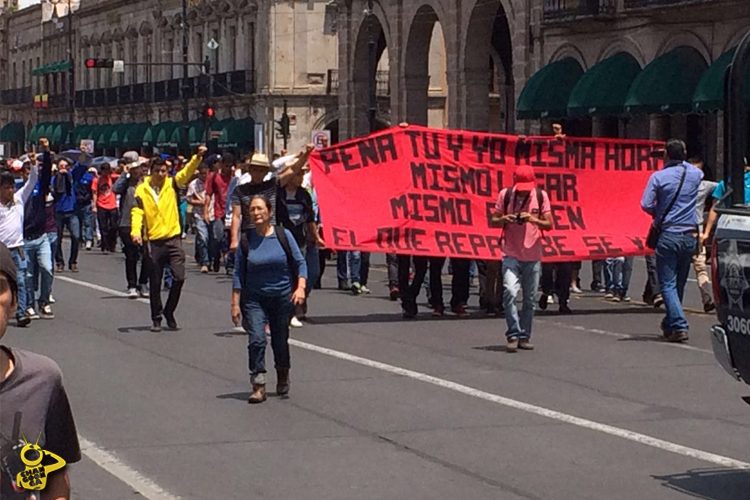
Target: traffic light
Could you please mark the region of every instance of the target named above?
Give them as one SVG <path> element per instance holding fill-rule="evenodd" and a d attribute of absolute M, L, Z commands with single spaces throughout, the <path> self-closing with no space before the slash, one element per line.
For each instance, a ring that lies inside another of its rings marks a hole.
<path fill-rule="evenodd" d="M 277 125 L 277 133 L 287 140 L 290 136 L 290 120 L 288 114 L 284 113 L 279 120 L 276 121 Z"/>
<path fill-rule="evenodd" d="M 98 58 L 87 58 L 85 61 L 85 66 L 87 69 L 104 68 L 114 68 L 114 59 Z"/>
<path fill-rule="evenodd" d="M 215 116 L 215 109 L 209 105 L 205 105 L 207 106 L 204 106 L 202 115 L 205 120 L 212 120 Z"/>

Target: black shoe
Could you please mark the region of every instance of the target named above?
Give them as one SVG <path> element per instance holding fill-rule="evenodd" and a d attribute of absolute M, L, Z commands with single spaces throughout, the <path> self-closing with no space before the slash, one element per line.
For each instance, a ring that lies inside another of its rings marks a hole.
<path fill-rule="evenodd" d="M 538 305 L 541 310 L 546 310 L 548 306 L 548 295 L 544 294 L 542 294 L 539 300 Z"/>
<path fill-rule="evenodd" d="M 409 311 L 403 310 L 402 315 L 403 319 L 410 320 L 416 319 L 418 314 L 417 311 Z"/>
<path fill-rule="evenodd" d="M 400 290 L 395 286 L 391 286 L 389 292 L 389 297 L 391 301 L 397 301 L 400 297 Z"/>
<path fill-rule="evenodd" d="M 564 315 L 572 314 L 572 310 L 569 307 L 567 303 L 560 303 L 559 308 L 560 315 L 561 314 L 566 314 Z"/>
<path fill-rule="evenodd" d="M 162 331 L 161 321 L 154 321 L 150 329 L 151 332 L 153 332 L 157 333 Z"/>
<path fill-rule="evenodd" d="M 167 329 L 173 331 L 179 330 L 176 320 L 173 315 L 164 314 L 167 324 Z"/>
<path fill-rule="evenodd" d="M 26 327 L 30 324 L 32 320 L 31 319 L 28 315 L 23 315 L 25 316 L 21 316 L 17 317 L 17 327 Z"/>
<path fill-rule="evenodd" d="M 708 303 L 704 304 L 704 312 L 706 313 L 710 313 L 716 310 L 716 307 L 713 301 L 709 301 Z"/>

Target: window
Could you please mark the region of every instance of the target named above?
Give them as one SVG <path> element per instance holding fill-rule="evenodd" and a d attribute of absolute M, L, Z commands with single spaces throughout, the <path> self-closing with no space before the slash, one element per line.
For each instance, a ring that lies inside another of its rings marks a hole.
<path fill-rule="evenodd" d="M 26 60 L 22 61 L 22 79 L 21 77 L 20 87 L 24 87 L 25 85 L 25 80 L 27 71 L 26 66 Z"/>
<path fill-rule="evenodd" d="M 253 71 L 255 70 L 255 56 L 254 52 L 255 46 L 255 27 L 254 23 L 249 23 L 247 29 L 247 53 L 246 57 L 247 65 L 247 69 Z"/>
<path fill-rule="evenodd" d="M 198 61 L 203 62 L 203 34 L 199 32 L 196 35 L 196 46 L 194 47 L 195 59 L 196 63 Z"/>
<path fill-rule="evenodd" d="M 220 62 L 219 56 L 219 52 L 222 47 L 217 48 L 219 49 L 214 50 L 210 50 L 209 52 L 211 59 L 211 72 L 216 73 L 220 72 L 219 62 Z M 217 29 L 213 29 L 212 32 L 212 39 L 218 42 L 219 38 L 219 33 Z"/>
<path fill-rule="evenodd" d="M 233 71 L 237 69 L 236 50 L 236 46 L 237 30 L 235 26 L 229 26 L 228 36 L 226 42 L 229 51 L 229 55 L 228 62 L 230 71 Z"/>
<path fill-rule="evenodd" d="M 133 39 L 130 43 L 130 55 L 129 59 L 133 62 L 138 62 L 138 39 Z M 138 67 L 135 64 L 130 67 L 130 79 L 129 83 L 133 84 L 137 83 L 138 77 L 137 71 Z"/>
<path fill-rule="evenodd" d="M 170 63 L 174 63 L 174 39 L 170 37 L 165 38 L 163 51 L 162 56 L 163 62 Z M 174 79 L 174 66 L 170 65 L 166 67 L 166 79 Z"/>
<path fill-rule="evenodd" d="M 125 49 L 124 42 L 121 41 L 117 43 L 117 52 L 118 58 L 123 60 L 127 59 L 125 55 Z M 117 85 L 122 86 L 125 84 L 125 73 L 123 72 L 117 74 Z"/>
<path fill-rule="evenodd" d="M 144 67 L 145 75 L 145 82 L 147 83 L 151 82 L 152 71 L 151 70 L 151 66 L 147 65 L 152 62 L 152 39 L 150 35 L 144 39 L 145 44 L 144 49 L 144 62 L 148 64 Z"/>

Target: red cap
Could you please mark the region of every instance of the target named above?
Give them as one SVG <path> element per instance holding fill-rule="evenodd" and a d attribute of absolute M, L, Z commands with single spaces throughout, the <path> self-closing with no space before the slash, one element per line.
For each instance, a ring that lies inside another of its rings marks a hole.
<path fill-rule="evenodd" d="M 514 190 L 519 191 L 531 191 L 537 187 L 537 183 L 534 171 L 532 167 L 527 165 L 523 165 L 518 167 L 514 173 Z"/>

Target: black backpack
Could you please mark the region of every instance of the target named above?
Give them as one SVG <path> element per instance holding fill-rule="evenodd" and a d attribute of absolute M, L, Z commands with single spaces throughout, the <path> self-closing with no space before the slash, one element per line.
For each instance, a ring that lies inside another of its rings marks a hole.
<path fill-rule="evenodd" d="M 295 287 L 299 276 L 299 270 L 296 262 L 293 256 L 291 248 L 284 228 L 279 226 L 274 226 L 274 232 L 286 256 L 288 266 L 292 274 L 293 289 Z M 240 241 L 240 248 L 242 252 L 242 259 L 240 259 L 240 282 L 244 291 L 247 271 L 247 261 L 249 253 L 249 240 L 246 233 L 243 230 Z"/>
<path fill-rule="evenodd" d="M 503 214 L 508 216 L 508 209 L 510 205 L 510 201 L 512 196 L 514 192 L 512 187 L 507 189 L 503 200 Z M 536 196 L 538 205 L 539 215 L 541 215 L 543 204 L 543 196 L 542 191 L 539 187 L 534 188 Z"/>

